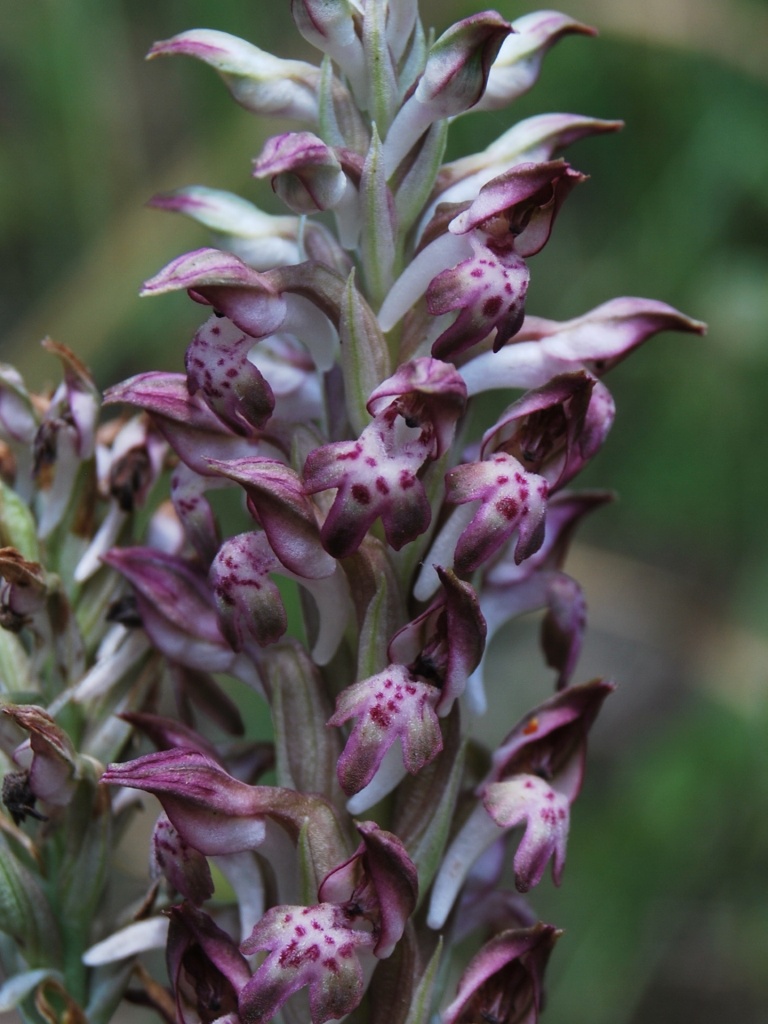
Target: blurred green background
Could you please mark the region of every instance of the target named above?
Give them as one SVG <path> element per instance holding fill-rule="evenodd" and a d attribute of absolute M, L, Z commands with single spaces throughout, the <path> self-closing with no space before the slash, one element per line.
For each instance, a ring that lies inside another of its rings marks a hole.
<path fill-rule="evenodd" d="M 563 888 L 535 895 L 543 917 L 567 928 L 552 963 L 547 1020 L 553 1024 L 662 1024 L 678 1022 L 761 1024 L 768 1020 L 768 741 L 768 533 L 764 526 L 768 497 L 768 73 L 767 0 L 571 0 L 566 12 L 601 29 L 599 39 L 567 38 L 547 57 L 540 84 L 511 111 L 461 120 L 453 132 L 450 157 L 480 148 L 521 116 L 558 110 L 626 120 L 622 134 L 579 143 L 567 156 L 592 179 L 568 201 L 547 249 L 533 260 L 529 311 L 553 318 L 573 317 L 618 294 L 658 297 L 711 324 L 706 339 L 667 335 L 652 341 L 607 378 L 620 410 L 614 432 L 583 483 L 614 488 L 622 498 L 587 525 L 570 564 L 591 602 L 591 631 L 579 675 L 611 674 L 621 685 L 596 732 L 590 773 L 577 810 Z M 147 367 L 177 369 L 200 312 L 183 296 L 139 301 L 139 283 L 180 252 L 207 242 L 202 229 L 143 206 L 156 191 L 197 183 L 237 190 L 268 208 L 272 193 L 249 177 L 250 161 L 276 126 L 259 123 L 234 104 L 210 70 L 186 60 L 142 61 L 151 42 L 191 27 L 223 28 L 288 57 L 305 52 L 290 32 L 288 5 L 230 0 L 5 0 L 0 11 L 0 320 L 0 356 L 38 385 L 55 375 L 37 344 L 48 333 L 81 354 L 103 386 Z M 499 637 L 491 651 L 508 709 L 499 734 L 550 685 L 536 653 L 535 623 L 522 622 Z M 426 7 L 423 19 L 440 30 L 471 11 L 465 0 Z M 501 12 L 512 20 L 539 5 L 500 3 Z"/>

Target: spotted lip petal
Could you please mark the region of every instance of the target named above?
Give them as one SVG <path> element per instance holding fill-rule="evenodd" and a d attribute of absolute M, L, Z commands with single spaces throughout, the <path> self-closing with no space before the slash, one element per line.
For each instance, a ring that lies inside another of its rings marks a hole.
<path fill-rule="evenodd" d="M 495 823 L 501 828 L 508 829 L 524 824 L 525 831 L 514 858 L 515 883 L 519 891 L 526 892 L 540 882 L 548 862 L 553 857 L 553 880 L 559 886 L 564 868 L 570 819 L 568 798 L 537 776 L 524 774 L 515 776 L 503 782 L 493 783 L 486 788 L 483 798 L 484 807 Z"/>
<path fill-rule="evenodd" d="M 222 545 L 213 561 L 208 577 L 218 612 L 218 620 L 225 636 L 235 651 L 243 651 L 252 640 L 262 647 L 277 642 L 287 629 L 287 617 L 278 588 L 270 578 L 270 573 L 279 567 L 279 563 L 264 533 L 250 532 L 228 538 Z"/>
<path fill-rule="evenodd" d="M 185 361 L 189 391 L 191 396 L 199 391 L 214 413 L 237 433 L 247 435 L 264 426 L 274 410 L 275 400 L 270 386 L 258 369 L 248 357 L 255 340 L 226 318 L 214 316 L 199 328 L 186 352 Z"/>
<path fill-rule="evenodd" d="M 308 987 L 311 1024 L 322 1024 L 352 1011 L 359 1003 L 364 991 L 363 974 L 357 951 L 373 947 L 374 937 L 370 932 L 353 929 L 345 908 L 333 903 L 321 903 L 314 906 L 278 906 L 268 909 L 240 950 L 248 956 L 264 950 L 267 956 L 240 993 L 239 1008 L 241 1019 L 248 1024 L 265 1024 L 272 1019 L 288 998 L 303 987 Z"/>
<path fill-rule="evenodd" d="M 307 457 L 303 474 L 306 492 L 311 494 L 336 487 L 337 493 L 320 533 L 327 552 L 337 558 L 347 557 L 357 550 L 372 524 L 380 517 L 389 544 L 397 551 L 427 529 L 431 518 L 431 509 L 423 485 L 416 474 L 430 457 L 431 439 L 411 429 L 406 429 L 397 408 L 387 409 L 366 428 L 357 441 L 336 442 L 316 449 Z"/>
<path fill-rule="evenodd" d="M 519 532 L 515 552 L 515 561 L 519 562 L 537 551 L 544 538 L 546 503 L 548 492 L 547 481 L 542 477 L 529 472 L 512 456 L 499 452 L 483 462 L 461 464 L 446 475 L 446 499 L 452 503 L 461 504 L 480 499 L 481 505 L 459 538 L 454 555 L 455 568 L 462 573 L 472 571 L 498 551 L 514 532 Z"/>
<path fill-rule="evenodd" d="M 390 665 L 386 670 L 347 688 L 339 695 L 334 713 L 327 725 L 339 726 L 351 718 L 357 719 L 337 765 L 338 778 L 344 792 L 352 796 L 368 785 L 376 773 L 390 747 L 399 739 L 402 745 L 403 761 L 406 770 L 414 774 L 436 757 L 442 748 L 442 737 L 435 709 L 441 693 L 437 687 L 419 680 L 403 665 Z"/>
<path fill-rule="evenodd" d="M 152 834 L 150 861 L 150 874 L 153 879 L 164 875 L 175 890 L 194 904 L 199 906 L 213 895 L 214 886 L 206 858 L 187 843 L 175 828 L 165 814 L 160 814 Z"/>

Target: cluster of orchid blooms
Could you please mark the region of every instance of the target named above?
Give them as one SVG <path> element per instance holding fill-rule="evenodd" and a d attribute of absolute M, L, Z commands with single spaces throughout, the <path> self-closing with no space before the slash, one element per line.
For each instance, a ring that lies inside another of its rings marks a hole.
<path fill-rule="evenodd" d="M 158 197 L 153 205 L 187 214 L 214 231 L 218 245 L 183 255 L 145 284 L 146 295 L 183 289 L 211 313 L 188 347 L 185 373 L 144 372 L 106 392 L 113 415 L 99 425 L 101 400 L 84 366 L 61 344 L 45 343 L 63 365 L 63 382 L 52 396 L 31 395 L 12 368 L 0 376 L 1 518 L 0 740 L 5 766 L 0 844 L 0 1005 L 35 1021 L 107 1022 L 124 997 L 153 1006 L 165 1020 L 225 1024 L 322 1023 L 348 1015 L 359 1024 L 531 1024 L 539 1018 L 544 968 L 559 931 L 537 920 L 521 895 L 537 885 L 550 861 L 556 883 L 563 869 L 571 806 L 581 787 L 588 734 L 612 683 L 572 683 L 586 620 L 582 590 L 561 568 L 574 526 L 609 496 L 565 489 L 604 443 L 615 413 L 603 374 L 651 335 L 663 330 L 701 331 L 703 326 L 658 301 L 623 297 L 564 323 L 525 314 L 530 259 L 545 245 L 562 202 L 585 177 L 554 155 L 581 137 L 616 130 L 618 123 L 563 113 L 518 122 L 483 152 L 442 165 L 448 124 L 471 110 L 499 110 L 535 83 L 543 55 L 561 35 L 592 31 L 556 11 L 529 14 L 510 24 L 494 11 L 467 17 L 435 39 L 423 30 L 414 0 L 291 0 L 294 24 L 323 57 L 318 65 L 278 58 L 224 32 L 196 29 L 155 45 L 149 55 L 188 54 L 214 67 L 241 106 L 299 124 L 268 141 L 254 165 L 291 212 L 274 216 L 229 193 L 196 186 Z M 543 608 L 542 650 L 556 677 L 555 692 L 533 709 L 516 708 L 503 744 L 491 755 L 472 736 L 472 724 L 486 709 L 482 659 L 490 636 L 512 617 Z M 112 852 L 142 800 L 141 790 L 159 799 L 147 893 L 124 909 L 112 905 Z M 508 392 L 512 404 L 478 439 L 468 431 L 470 401 L 491 389 Z M 246 740 L 239 706 L 252 699 L 270 709 L 274 740 Z M 152 977 L 140 955 L 165 946 L 169 979 Z M 302 610 L 290 631 L 283 594 Z M 454 961 L 472 937 L 475 953 L 464 967 Z M 242 530 L 228 537 L 220 524 L 226 511 Z"/>

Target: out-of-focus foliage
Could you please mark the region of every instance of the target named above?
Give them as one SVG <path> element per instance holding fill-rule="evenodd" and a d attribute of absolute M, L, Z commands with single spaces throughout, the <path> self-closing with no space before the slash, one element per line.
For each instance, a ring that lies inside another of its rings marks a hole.
<path fill-rule="evenodd" d="M 547 59 L 534 107 L 626 120 L 624 133 L 575 144 L 568 158 L 593 178 L 565 208 L 548 249 L 533 260 L 529 310 L 568 319 L 620 293 L 658 297 L 710 323 L 706 339 L 668 335 L 648 346 L 611 377 L 619 414 L 613 437 L 592 472 L 595 485 L 610 481 L 622 498 L 591 525 L 591 540 L 682 574 L 681 600 L 697 591 L 708 612 L 699 643 L 728 619 L 753 632 L 756 645 L 768 632 L 768 489 L 765 397 L 768 392 L 768 77 L 758 78 L 714 29 L 707 38 L 693 21 L 689 40 L 678 30 L 672 46 L 605 31 L 599 40 L 567 39 Z M 11 0 L 0 10 L 0 359 L 18 363 L 33 383 L 48 375 L 37 341 L 49 332 L 88 361 L 102 386 L 148 367 L 177 369 L 199 315 L 183 296 L 138 300 L 140 282 L 180 251 L 207 242 L 197 227 L 142 206 L 158 190 L 196 183 L 234 189 L 268 207 L 274 201 L 266 184 L 248 179 L 250 161 L 262 147 L 261 126 L 233 103 L 209 70 L 185 60 L 142 63 L 150 43 L 196 24 L 231 31 L 287 56 L 281 41 L 290 5 L 237 0 L 38 0 L 27 4 Z M 768 999 L 759 953 L 768 943 L 768 912 L 762 866 L 768 853 L 767 703 L 764 696 L 735 708 L 729 694 L 768 687 L 768 668 L 749 681 L 749 659 L 734 659 L 733 678 L 707 679 L 720 693 L 701 697 L 695 672 L 687 674 L 685 695 L 650 687 L 643 714 L 656 738 L 605 747 L 603 772 L 593 771 L 576 825 L 571 860 L 552 916 L 571 928 L 554 956 L 549 1019 L 554 1024 L 661 1024 L 682 1019 L 757 1024 Z M 479 148 L 506 127 L 503 114 L 465 120 L 472 140 L 453 132 L 454 155 Z M 768 18 L 766 0 L 709 0 L 706 12 L 754 21 L 757 36 Z M 599 23 L 601 7 L 620 25 L 623 3 L 577 1 L 563 6 L 572 16 Z M 434 4 L 437 28 L 469 11 L 468 3 Z M 498 7 L 510 19 L 541 5 L 504 3 Z M 633 667 L 633 679 L 659 670 L 650 660 Z M 679 663 L 674 636 L 666 636 L 667 652 Z M 523 96 L 514 117 L 530 112 Z"/>

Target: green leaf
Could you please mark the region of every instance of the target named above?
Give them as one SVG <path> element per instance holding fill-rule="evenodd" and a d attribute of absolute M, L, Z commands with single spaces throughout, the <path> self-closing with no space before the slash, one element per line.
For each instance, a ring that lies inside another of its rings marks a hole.
<path fill-rule="evenodd" d="M 354 430 L 359 434 L 370 422 L 366 404 L 371 393 L 390 373 L 389 355 L 385 338 L 372 311 L 357 289 L 353 270 L 347 279 L 342 298 L 340 310 L 339 332 L 341 343 L 341 361 L 346 393 L 348 414 Z"/>
<path fill-rule="evenodd" d="M 27 561 L 38 562 L 40 559 L 35 520 L 28 506 L 11 487 L 0 479 L 0 546 L 8 546 L 16 548 Z"/>
<path fill-rule="evenodd" d="M 362 218 L 360 248 L 369 298 L 377 308 L 383 301 L 393 281 L 396 246 L 396 221 L 393 197 L 388 187 L 380 138 L 374 124 L 371 142 L 363 168 L 360 184 L 360 202 Z"/>
<path fill-rule="evenodd" d="M 61 945 L 58 925 L 48 900 L 36 877 L 16 858 L 4 838 L 0 835 L 0 931 L 5 932 L 15 940 L 30 967 L 41 965 L 58 966 L 60 961 Z"/>
<path fill-rule="evenodd" d="M 333 711 L 332 705 L 319 671 L 303 649 L 297 643 L 288 643 L 273 649 L 265 667 L 271 692 L 271 705 L 275 737 L 277 785 L 308 793 L 321 793 L 343 806 L 343 798 L 336 776 L 336 763 L 341 752 L 339 731 L 325 726 Z"/>

